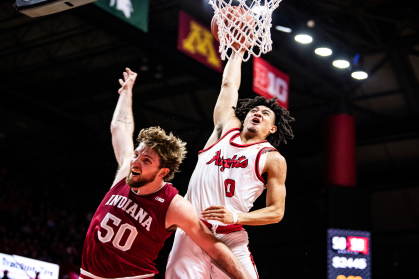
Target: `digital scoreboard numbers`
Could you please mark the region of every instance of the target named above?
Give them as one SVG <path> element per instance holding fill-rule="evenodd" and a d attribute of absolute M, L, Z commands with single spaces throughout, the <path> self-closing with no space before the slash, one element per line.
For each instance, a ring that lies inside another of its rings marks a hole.
<path fill-rule="evenodd" d="M 327 245 L 328 257 L 328 279 L 371 279 L 371 265 L 370 232 L 364 231 L 333 229 L 328 229 Z"/>

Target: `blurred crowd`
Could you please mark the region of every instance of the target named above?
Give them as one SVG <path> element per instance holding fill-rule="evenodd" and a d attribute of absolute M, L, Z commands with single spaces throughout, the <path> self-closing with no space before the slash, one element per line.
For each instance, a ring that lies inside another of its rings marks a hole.
<path fill-rule="evenodd" d="M 59 279 L 66 279 L 77 278 L 80 271 L 81 259 L 84 241 L 88 227 L 95 211 L 106 190 L 102 189 L 94 196 L 80 185 L 71 185 L 67 182 L 57 182 L 57 179 L 30 169 L 24 170 L 15 167 L 11 168 L 0 167 L 0 253 L 13 254 L 61 265 Z M 166 241 L 166 243 L 155 262 L 160 273 L 156 275 L 156 279 L 164 278 L 165 267 L 173 240 L 173 236 Z"/>
<path fill-rule="evenodd" d="M 60 278 L 65 278 L 68 273 L 72 271 L 78 273 L 79 271 L 84 240 L 93 212 L 85 208 L 86 203 L 83 199 L 84 195 L 79 195 L 75 198 L 74 189 L 62 183 L 58 183 L 47 177 L 41 177 L 30 170 L 21 170 L 12 172 L 3 166 L 0 170 L 0 220 L 0 253 L 13 254 L 43 261 L 55 263 L 60 265 Z"/>

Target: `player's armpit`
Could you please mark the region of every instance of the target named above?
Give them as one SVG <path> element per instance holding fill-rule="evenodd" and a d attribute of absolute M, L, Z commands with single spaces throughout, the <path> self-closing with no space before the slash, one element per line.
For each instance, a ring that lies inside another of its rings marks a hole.
<path fill-rule="evenodd" d="M 111 188 L 113 187 L 120 181 L 125 177 L 128 176 L 130 169 L 130 162 L 131 158 L 126 158 L 122 163 L 122 164 L 118 170 L 116 176 L 112 185 Z"/>
<path fill-rule="evenodd" d="M 241 264 L 237 258 L 228 247 L 218 240 L 213 234 L 198 218 L 192 205 L 186 200 L 180 196 L 178 194 L 172 201 L 166 213 L 166 228 L 175 225 L 181 229 L 199 246 L 212 258 L 229 273 L 235 278 L 252 278 Z"/>
<path fill-rule="evenodd" d="M 235 117 L 229 120 L 224 126 L 220 123 L 215 126 L 212 134 L 211 135 L 204 148 L 205 149 L 216 143 L 221 137 L 223 135 L 232 129 L 241 127 L 241 123 L 239 119 Z"/>

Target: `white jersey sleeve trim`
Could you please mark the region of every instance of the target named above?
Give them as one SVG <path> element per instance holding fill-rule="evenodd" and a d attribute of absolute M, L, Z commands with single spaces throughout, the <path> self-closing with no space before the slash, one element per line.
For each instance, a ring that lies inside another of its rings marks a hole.
<path fill-rule="evenodd" d="M 264 164 L 265 166 L 267 154 L 264 159 L 263 157 L 264 162 L 263 163 L 263 167 L 259 164 L 261 158 L 263 154 L 268 153 L 266 152 L 274 151 L 278 152 L 278 150 L 272 147 L 263 147 L 258 153 L 256 158 L 255 169 L 256 176 L 257 176 L 259 180 L 265 184 L 267 184 L 266 183 L 265 179 L 262 178 L 262 174 L 261 171 L 263 171 Z"/>

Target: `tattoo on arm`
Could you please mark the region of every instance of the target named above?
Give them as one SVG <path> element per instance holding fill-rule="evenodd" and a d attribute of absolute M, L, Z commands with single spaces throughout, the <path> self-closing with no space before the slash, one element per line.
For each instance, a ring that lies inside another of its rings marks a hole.
<path fill-rule="evenodd" d="M 132 122 L 130 120 L 130 113 L 126 111 L 121 110 L 120 109 L 117 117 L 117 121 L 120 122 L 127 124 L 132 124 Z"/>
<path fill-rule="evenodd" d="M 226 270 L 228 267 L 228 266 L 227 262 L 223 259 L 222 259 L 221 255 L 218 255 L 217 259 L 215 259 L 215 262 L 219 265 L 224 269 Z"/>

